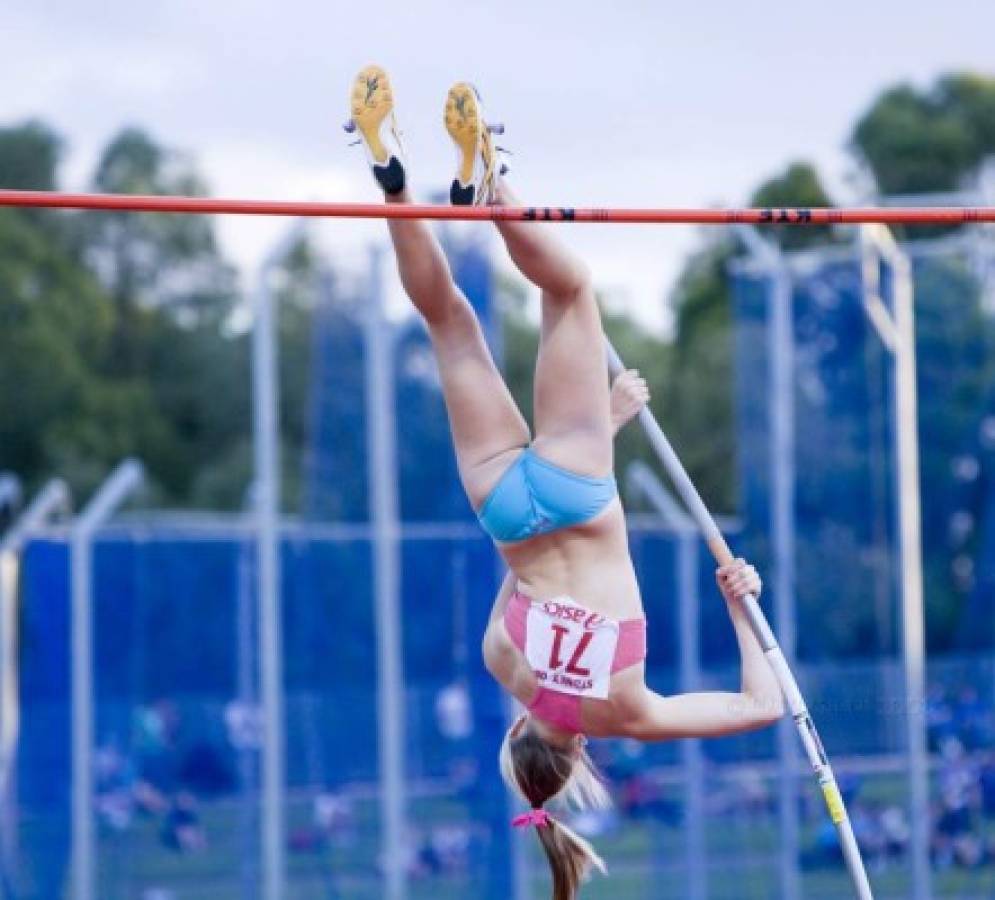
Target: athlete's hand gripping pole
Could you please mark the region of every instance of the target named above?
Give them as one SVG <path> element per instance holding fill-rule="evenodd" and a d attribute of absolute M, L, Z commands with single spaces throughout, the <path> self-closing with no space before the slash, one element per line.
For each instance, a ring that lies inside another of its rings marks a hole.
<path fill-rule="evenodd" d="M 812 719 L 799 688 L 774 635 L 755 597 L 748 596 L 742 601 L 752 630 L 775 674 L 822 792 L 829 814 L 838 832 L 844 857 L 858 900 L 874 900 L 855 836 L 833 773 Z M 639 421 L 651 445 L 700 530 L 719 565 L 727 565 L 734 560 L 733 554 L 666 436 L 647 405 L 638 414 Z M 606 338 L 606 351 L 609 370 L 613 376 L 625 368 L 614 348 Z"/>

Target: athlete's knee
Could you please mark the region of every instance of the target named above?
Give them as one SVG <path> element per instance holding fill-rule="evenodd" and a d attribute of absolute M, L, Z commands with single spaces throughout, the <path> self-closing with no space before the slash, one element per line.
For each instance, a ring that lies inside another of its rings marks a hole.
<path fill-rule="evenodd" d="M 418 306 L 432 331 L 451 332 L 474 327 L 477 319 L 472 307 L 459 289 L 452 282 L 444 282 L 436 287 L 428 303 Z"/>
<path fill-rule="evenodd" d="M 594 296 L 592 276 L 586 263 L 580 260 L 571 260 L 569 264 L 565 265 L 560 273 L 552 290 L 547 291 L 548 297 L 555 302 L 570 303 L 590 298 L 593 302 Z"/>
<path fill-rule="evenodd" d="M 440 298 L 424 316 L 437 351 L 444 352 L 448 357 L 459 356 L 465 353 L 475 354 L 483 343 L 482 330 L 476 314 L 468 300 L 457 289 Z"/>
<path fill-rule="evenodd" d="M 407 260 L 398 266 L 403 288 L 411 300 L 427 319 L 445 314 L 447 305 L 458 292 L 447 265 L 430 258 L 420 260 Z"/>
<path fill-rule="evenodd" d="M 572 262 L 571 269 L 572 271 L 571 286 L 577 293 L 586 292 L 593 294 L 593 284 L 591 272 L 587 264 L 583 260 L 576 259 Z"/>

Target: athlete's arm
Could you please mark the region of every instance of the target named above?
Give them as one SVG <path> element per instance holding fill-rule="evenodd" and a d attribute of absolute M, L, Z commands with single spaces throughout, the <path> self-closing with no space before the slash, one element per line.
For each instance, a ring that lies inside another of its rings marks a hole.
<path fill-rule="evenodd" d="M 783 699 L 779 683 L 753 632 L 743 605 L 744 598 L 749 595 L 759 599 L 762 587 L 761 579 L 755 568 L 740 557 L 727 566 L 716 569 L 716 580 L 727 605 L 736 635 L 741 657 L 741 693 L 768 711 L 768 721 L 779 719 L 784 713 Z"/>
<path fill-rule="evenodd" d="M 683 737 L 717 737 L 745 732 L 769 725 L 781 718 L 784 708 L 780 687 L 751 629 L 741 601 L 748 594 L 759 597 L 761 582 L 756 570 L 741 558 L 728 566 L 718 569 L 716 575 L 720 589 L 727 603 L 739 646 L 741 659 L 741 692 L 697 692 L 665 697 L 648 690 L 626 730 L 627 735 L 646 741 L 661 740 Z"/>

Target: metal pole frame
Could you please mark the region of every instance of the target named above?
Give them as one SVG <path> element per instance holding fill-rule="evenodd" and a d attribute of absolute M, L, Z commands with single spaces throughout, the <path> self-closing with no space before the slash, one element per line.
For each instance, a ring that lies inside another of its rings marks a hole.
<path fill-rule="evenodd" d="M 253 329 L 252 357 L 254 478 L 258 592 L 258 626 L 257 630 L 262 726 L 262 794 L 260 819 L 262 854 L 262 896 L 267 900 L 282 900 L 286 893 L 285 748 L 282 617 L 280 589 L 280 478 L 278 332 L 275 303 L 270 282 L 273 273 L 302 238 L 305 224 L 297 221 L 265 259 L 258 274 Z"/>
<path fill-rule="evenodd" d="M 699 537 L 694 523 L 645 462 L 637 461 L 631 464 L 626 474 L 627 493 L 631 496 L 638 489 L 656 510 L 664 521 L 676 534 L 678 542 L 677 578 L 678 582 L 679 653 L 680 686 L 683 693 L 701 689 L 700 643 L 700 595 L 698 587 Z M 681 746 L 685 774 L 686 878 L 684 888 L 686 900 L 706 900 L 708 893 L 707 855 L 704 822 L 705 817 L 704 764 L 701 739 L 686 739 Z"/>
<path fill-rule="evenodd" d="M 0 898 L 6 897 L 7 866 L 16 855 L 16 790 L 14 772 L 20 717 L 18 691 L 17 626 L 17 588 L 20 556 L 27 540 L 53 518 L 69 514 L 71 502 L 68 487 L 62 479 L 51 479 L 14 522 L 0 543 Z"/>
<path fill-rule="evenodd" d="M 405 691 L 400 616 L 400 583 L 399 526 L 393 362 L 391 334 L 383 313 L 382 250 L 375 246 L 370 249 L 369 293 L 365 323 L 365 358 L 369 500 L 369 511 L 373 532 L 373 582 L 377 648 L 377 674 L 378 740 L 383 863 L 385 878 L 384 897 L 388 900 L 402 900 L 407 894 L 405 863 L 405 810 L 404 759 L 405 737 Z"/>
<path fill-rule="evenodd" d="M 910 261 L 885 226 L 863 226 L 858 235 L 865 308 L 878 335 L 894 359 L 894 413 L 896 465 L 895 486 L 899 541 L 898 581 L 902 615 L 902 658 L 906 703 L 906 738 L 909 766 L 912 884 L 914 900 L 928 900 L 932 896 L 929 851 L 930 835 L 929 764 L 925 717 L 926 667 L 921 527 L 914 297 Z M 893 269 L 891 308 L 881 291 L 880 266 L 882 260 Z"/>
<path fill-rule="evenodd" d="M 768 404 L 770 413 L 769 444 L 769 465 L 771 492 L 772 578 L 774 609 L 781 649 L 789 666 L 794 670 L 796 666 L 797 634 L 795 588 L 794 482 L 795 478 L 793 285 L 790 270 L 779 247 L 761 236 L 755 226 L 739 225 L 735 230 L 769 282 L 767 317 Z M 801 895 L 799 864 L 800 827 L 798 803 L 798 754 L 791 721 L 784 717 L 777 726 L 777 745 L 780 764 L 780 785 L 778 807 L 781 843 L 779 857 L 779 896 L 785 900 L 797 900 Z"/>
<path fill-rule="evenodd" d="M 258 603 L 253 589 L 257 582 L 255 559 L 255 528 L 250 528 L 248 534 L 239 534 L 237 538 L 238 553 L 236 565 L 237 597 L 235 632 L 236 650 L 235 680 L 237 701 L 245 718 L 243 725 L 246 732 L 236 746 L 241 814 L 239 820 L 241 855 L 240 863 L 241 891 L 240 900 L 257 900 L 261 879 L 258 841 L 261 834 L 259 816 L 259 771 L 260 731 L 257 653 L 259 644 L 257 629 Z M 244 493 L 243 510 L 250 516 L 255 505 L 255 492 L 251 484 Z"/>
<path fill-rule="evenodd" d="M 92 548 L 95 532 L 144 481 L 143 467 L 137 460 L 127 459 L 118 465 L 81 511 L 70 532 L 71 616 L 71 685 L 72 701 L 71 724 L 71 769 L 72 777 L 71 818 L 72 900 L 96 900 L 96 838 L 93 813 L 94 788 L 93 769 L 94 716 Z"/>
<path fill-rule="evenodd" d="M 826 806 L 840 838 L 844 858 L 858 900 L 873 900 L 873 896 L 853 830 L 840 791 L 812 719 L 796 681 L 772 630 L 754 597 L 748 595 L 742 602 L 753 632 L 774 672 L 793 718 L 807 756 L 821 789 Z M 637 416 L 654 451 L 663 465 L 718 563 L 723 566 L 735 560 L 732 552 L 686 471 L 649 408 L 645 406 Z M 615 374 L 623 370 L 624 364 L 606 338 L 606 351 L 609 370 Z"/>

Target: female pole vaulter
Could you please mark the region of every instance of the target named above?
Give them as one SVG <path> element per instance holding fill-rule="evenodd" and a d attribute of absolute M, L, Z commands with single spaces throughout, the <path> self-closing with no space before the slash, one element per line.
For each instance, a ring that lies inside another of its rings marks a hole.
<path fill-rule="evenodd" d="M 580 807 L 607 805 L 609 797 L 584 748 L 585 736 L 626 737 L 648 742 L 736 734 L 772 724 L 784 714 L 780 688 L 739 603 L 747 594 L 758 595 L 762 584 L 755 570 L 740 559 L 716 572 L 738 640 L 741 660 L 741 690 L 661 696 L 645 685 L 646 620 L 627 541 L 625 521 L 613 474 L 613 423 L 601 320 L 588 271 L 541 222 L 495 221 L 514 265 L 541 290 L 541 332 L 535 374 L 534 433 L 529 429 L 491 357 L 472 307 L 455 285 L 440 246 L 424 220 L 392 218 L 387 221 L 403 287 L 427 325 L 438 364 L 462 484 L 479 519 L 509 567 L 483 640 L 484 661 L 494 678 L 527 709 L 508 730 L 499 754 L 501 774 L 530 807 L 513 825 L 534 826 L 551 867 L 554 900 L 573 900 L 590 867 L 605 868 L 591 846 L 548 812 L 546 803 L 560 797 Z M 470 84 L 456 83 L 444 102 L 444 124 L 456 147 L 457 169 L 449 192 L 452 204 L 519 204 L 504 178 L 479 95 Z M 407 169 L 398 138 L 393 90 L 385 70 L 372 65 L 359 72 L 351 89 L 349 130 L 357 134 L 388 204 L 411 203 Z"/>

